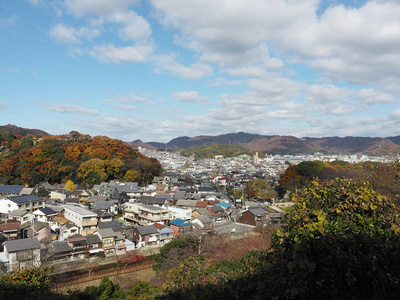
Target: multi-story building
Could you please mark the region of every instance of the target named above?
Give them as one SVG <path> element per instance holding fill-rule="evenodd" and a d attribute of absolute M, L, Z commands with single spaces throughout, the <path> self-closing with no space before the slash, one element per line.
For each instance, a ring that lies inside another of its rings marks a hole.
<path fill-rule="evenodd" d="M 84 236 L 94 233 L 97 229 L 97 214 L 91 211 L 81 207 L 71 206 L 66 206 L 65 209 L 64 216 L 69 220 L 74 223 L 78 226 L 80 230 L 80 234 Z"/>
<path fill-rule="evenodd" d="M 169 219 L 169 210 L 164 208 L 136 203 L 126 203 L 124 213 L 124 219 L 129 222 L 140 225 L 147 225 L 152 224 L 156 222 L 166 223 Z"/>

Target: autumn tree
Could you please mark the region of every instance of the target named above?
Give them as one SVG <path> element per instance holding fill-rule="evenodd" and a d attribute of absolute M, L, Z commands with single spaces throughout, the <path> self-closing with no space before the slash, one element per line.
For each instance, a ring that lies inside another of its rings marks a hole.
<path fill-rule="evenodd" d="M 65 185 L 65 189 L 70 191 L 74 191 L 76 190 L 76 186 L 74 184 L 71 180 L 68 180 Z"/>
<path fill-rule="evenodd" d="M 133 170 L 129 170 L 125 173 L 124 180 L 127 182 L 138 182 L 140 179 L 140 175 L 137 171 Z"/>
<path fill-rule="evenodd" d="M 94 158 L 87 161 L 81 164 L 78 169 L 78 177 L 84 182 L 88 185 L 92 186 L 96 184 L 99 184 L 104 181 L 108 178 L 108 174 L 106 172 L 105 168 L 105 164 L 103 160 L 98 158 Z"/>

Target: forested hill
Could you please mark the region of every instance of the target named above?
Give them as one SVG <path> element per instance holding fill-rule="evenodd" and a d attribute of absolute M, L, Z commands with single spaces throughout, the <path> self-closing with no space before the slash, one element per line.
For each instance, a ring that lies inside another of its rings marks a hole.
<path fill-rule="evenodd" d="M 8 124 L 9 125 L 0 126 L 0 132 L 8 132 L 12 133 L 16 135 L 20 135 L 24 136 L 31 135 L 38 137 L 47 136 L 51 135 L 42 130 L 36 129 L 30 129 L 19 127 L 14 125 Z"/>
<path fill-rule="evenodd" d="M 237 133 L 231 133 L 214 136 L 180 137 L 173 139 L 167 143 L 152 142 L 144 143 L 138 140 L 131 143 L 131 145 L 153 148 L 163 149 L 187 149 L 218 144 L 226 144 L 242 146 L 254 152 L 261 152 L 267 154 L 295 154 L 297 153 L 310 154 L 317 152 L 328 154 L 354 154 L 360 152 L 369 155 L 386 155 L 400 152 L 400 136 L 382 138 L 378 137 L 330 137 L 312 138 L 308 137 L 300 138 L 292 136 L 266 135 L 252 134 L 239 132 Z"/>
<path fill-rule="evenodd" d="M 194 154 L 197 159 L 209 158 L 213 158 L 217 155 L 221 155 L 226 158 L 227 157 L 233 157 L 245 154 L 252 156 L 253 152 L 244 147 L 239 146 L 235 145 L 221 145 L 217 145 L 207 146 L 203 146 L 189 149 L 181 151 L 181 155 L 188 156 Z"/>
<path fill-rule="evenodd" d="M 116 179 L 120 180 L 145 182 L 162 173 L 162 168 L 158 161 L 144 156 L 136 149 L 127 145 L 122 141 L 103 136 L 97 136 L 93 137 L 75 132 L 69 134 L 57 136 L 46 136 L 39 138 L 30 135 L 26 136 L 16 135 L 9 132 L 0 132 L 0 142 L 2 149 L 0 156 L 0 184 L 25 184 L 33 186 L 42 181 L 48 181 L 52 183 L 65 183 L 68 179 L 83 187 L 91 187 L 104 181 Z"/>

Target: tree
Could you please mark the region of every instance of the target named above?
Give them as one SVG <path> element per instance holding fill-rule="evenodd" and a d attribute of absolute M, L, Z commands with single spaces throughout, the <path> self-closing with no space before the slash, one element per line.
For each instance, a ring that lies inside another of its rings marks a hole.
<path fill-rule="evenodd" d="M 138 182 L 140 179 L 140 175 L 137 171 L 133 170 L 129 170 L 125 173 L 124 180 L 127 182 Z"/>
<path fill-rule="evenodd" d="M 105 165 L 104 161 L 98 158 L 94 158 L 82 163 L 78 169 L 78 177 L 82 179 L 82 181 L 87 183 L 87 184 L 92 186 L 96 184 L 99 184 L 104 181 L 108 178 L 108 176 L 105 170 Z"/>
<path fill-rule="evenodd" d="M 144 256 L 139 254 L 135 252 L 129 252 L 118 258 L 118 262 L 125 265 L 124 267 L 124 271 L 125 270 L 128 264 L 135 263 L 140 263 L 144 258 Z"/>
<path fill-rule="evenodd" d="M 74 191 L 76 190 L 76 186 L 74 184 L 71 180 L 68 180 L 65 185 L 65 189 L 70 191 Z"/>
<path fill-rule="evenodd" d="M 297 170 L 300 175 L 305 177 L 309 179 L 320 177 L 323 173 L 326 166 L 323 162 L 319 161 L 304 161 L 297 165 Z"/>

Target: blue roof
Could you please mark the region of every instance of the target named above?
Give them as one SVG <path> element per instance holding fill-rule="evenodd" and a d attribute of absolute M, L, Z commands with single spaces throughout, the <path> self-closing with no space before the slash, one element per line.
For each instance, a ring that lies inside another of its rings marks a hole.
<path fill-rule="evenodd" d="M 24 187 L 25 189 L 25 186 L 23 185 L 0 185 L 0 194 L 19 194 Z"/>
<path fill-rule="evenodd" d="M 21 204 L 33 202 L 38 202 L 43 201 L 43 199 L 35 195 L 22 195 L 20 196 L 14 196 L 6 197 L 10 200 L 17 204 Z"/>
<path fill-rule="evenodd" d="M 219 202 L 221 203 L 217 203 L 215 206 L 219 205 L 220 206 L 221 206 L 225 209 L 227 209 L 232 205 L 226 202 Z"/>
<path fill-rule="evenodd" d="M 192 223 L 188 221 L 183 219 L 178 218 L 170 222 L 170 225 L 175 225 L 181 227 L 194 225 Z"/>

